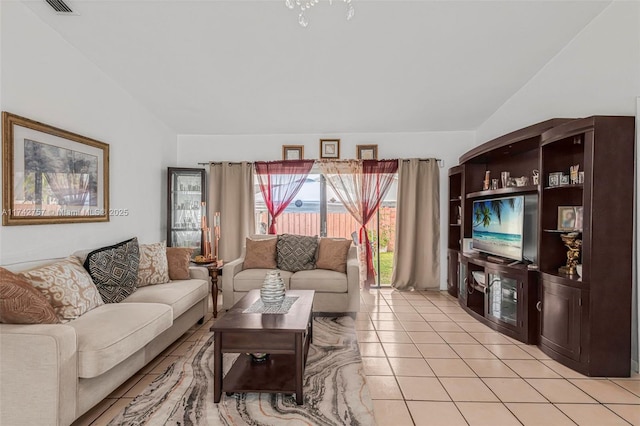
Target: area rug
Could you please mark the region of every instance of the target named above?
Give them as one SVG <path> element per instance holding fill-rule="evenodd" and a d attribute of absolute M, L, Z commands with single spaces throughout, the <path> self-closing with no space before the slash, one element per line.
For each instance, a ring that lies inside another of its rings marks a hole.
<path fill-rule="evenodd" d="M 153 382 L 118 415 L 110 422 L 109 426 L 124 425 L 312 425 L 375 425 L 372 403 L 366 383 L 354 328 L 354 320 L 350 317 L 316 317 L 314 321 L 314 330 L 313 342 L 310 346 L 304 377 L 304 405 L 297 406 L 293 395 L 257 393 L 235 394 L 228 396 L 224 393 L 219 404 L 213 404 L 213 373 L 214 337 L 204 338 L 197 342 L 186 356 L 178 360 Z M 227 370 L 237 355 L 224 353 L 224 365 Z"/>

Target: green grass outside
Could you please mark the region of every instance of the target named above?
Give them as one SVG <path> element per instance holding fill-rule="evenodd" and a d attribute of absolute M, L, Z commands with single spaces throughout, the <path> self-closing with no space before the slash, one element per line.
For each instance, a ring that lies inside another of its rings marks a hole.
<path fill-rule="evenodd" d="M 380 257 L 380 270 L 376 272 L 380 275 L 380 285 L 390 285 L 392 276 L 393 259 L 394 253 L 392 252 L 383 252 L 379 253 Z M 377 259 L 374 258 L 374 266 L 377 270 Z"/>

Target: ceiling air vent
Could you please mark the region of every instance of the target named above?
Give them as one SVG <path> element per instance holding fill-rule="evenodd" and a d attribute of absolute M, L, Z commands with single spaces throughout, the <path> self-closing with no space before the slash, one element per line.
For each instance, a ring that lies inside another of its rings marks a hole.
<path fill-rule="evenodd" d="M 57 13 L 66 14 L 74 14 L 73 10 L 63 1 L 61 0 L 46 0 L 46 1 Z"/>

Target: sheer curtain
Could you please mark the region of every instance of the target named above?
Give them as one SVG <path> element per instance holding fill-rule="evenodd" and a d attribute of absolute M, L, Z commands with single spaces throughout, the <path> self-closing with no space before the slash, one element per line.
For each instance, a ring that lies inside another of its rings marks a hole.
<path fill-rule="evenodd" d="M 375 271 L 373 263 L 373 258 L 366 225 L 377 211 L 381 201 L 384 197 L 394 179 L 398 166 L 398 160 L 348 160 L 344 161 L 320 160 L 318 164 L 328 183 L 349 212 L 360 225 L 359 235 L 360 247 L 360 281 L 364 282 L 364 286 L 368 287 L 375 282 Z"/>
<path fill-rule="evenodd" d="M 213 225 L 215 212 L 220 212 L 220 225 L 219 258 L 225 261 L 230 261 L 239 257 L 246 238 L 255 232 L 254 207 L 253 165 L 247 162 L 235 163 L 223 162 L 210 164 L 209 183 L 209 205 L 208 209 L 209 223 Z"/>
<path fill-rule="evenodd" d="M 269 228 L 269 234 L 276 234 L 277 230 L 276 226 L 277 218 L 288 206 L 305 182 L 308 175 L 314 164 L 314 160 L 287 160 L 285 161 L 261 162 L 254 162 L 255 171 L 259 181 L 260 189 L 271 217 L 271 224 Z"/>
<path fill-rule="evenodd" d="M 423 160 L 411 159 L 400 161 L 398 171 L 399 176 L 398 189 L 396 228 L 396 252 L 394 258 L 392 281 L 392 286 L 398 290 L 425 289 L 440 289 L 439 245 L 440 233 L 439 182 L 439 169 L 436 159 Z"/>

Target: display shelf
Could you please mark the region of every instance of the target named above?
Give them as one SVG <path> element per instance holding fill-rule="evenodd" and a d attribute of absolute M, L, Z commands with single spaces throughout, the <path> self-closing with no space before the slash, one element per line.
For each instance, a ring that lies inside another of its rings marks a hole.
<path fill-rule="evenodd" d="M 202 247 L 202 232 L 201 227 L 203 211 L 203 203 L 205 199 L 205 170 L 194 168 L 170 168 L 168 170 L 167 199 L 167 246 L 174 247 L 189 247 L 194 249 L 194 255 L 199 255 Z"/>
<path fill-rule="evenodd" d="M 559 190 L 578 189 L 582 189 L 584 188 L 584 184 L 567 184 L 567 185 L 547 186 L 543 187 L 545 191 L 552 190 Z"/>
<path fill-rule="evenodd" d="M 532 193 L 538 191 L 538 185 L 528 185 L 526 186 L 501 188 L 493 190 L 486 190 L 473 192 L 466 194 L 466 198 L 470 199 L 482 197 L 488 197 L 504 195 L 512 195 Z"/>

